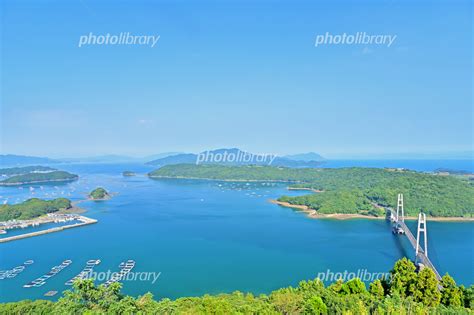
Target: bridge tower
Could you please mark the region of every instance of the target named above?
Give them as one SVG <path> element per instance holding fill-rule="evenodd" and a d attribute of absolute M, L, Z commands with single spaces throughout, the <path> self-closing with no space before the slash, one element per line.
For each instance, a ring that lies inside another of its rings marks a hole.
<path fill-rule="evenodd" d="M 420 212 L 418 218 L 417 236 L 416 241 L 416 257 L 417 257 L 420 250 L 420 232 L 424 233 L 423 234 L 424 242 L 424 248 L 423 248 L 425 256 L 428 257 L 427 236 L 426 218 L 426 214 L 422 212 Z"/>
<path fill-rule="evenodd" d="M 396 215 L 396 222 L 402 221 L 403 223 L 404 221 L 404 213 L 403 198 L 403 194 L 398 194 L 397 208 Z"/>

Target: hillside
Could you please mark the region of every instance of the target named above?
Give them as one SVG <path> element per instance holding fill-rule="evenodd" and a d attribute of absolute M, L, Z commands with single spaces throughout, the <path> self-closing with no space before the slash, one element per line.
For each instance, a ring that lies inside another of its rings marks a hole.
<path fill-rule="evenodd" d="M 389 274 L 389 279 L 375 279 L 368 286 L 358 278 L 352 278 L 345 281 L 341 279 L 325 286 L 322 279 L 317 279 L 299 282 L 297 286 L 281 288 L 267 294 L 256 294 L 239 292 L 191 297 L 183 297 L 173 300 L 166 298 L 155 300 L 150 292 L 138 297 L 126 296 L 120 292 L 122 284 L 114 283 L 108 287 L 95 285 L 93 279 L 75 281 L 72 290 L 65 291 L 64 296 L 55 302 L 44 300 L 29 300 L 0 304 L 0 314 L 170 314 L 324 314 L 471 314 L 474 306 L 474 287 L 458 286 L 452 277 L 447 274 L 441 280 L 441 290 L 438 284 L 435 275 L 431 269 L 425 268 L 417 272 L 414 263 L 404 258 L 396 262 Z"/>
<path fill-rule="evenodd" d="M 59 198 L 52 200 L 44 200 L 33 198 L 25 201 L 21 203 L 13 205 L 5 204 L 0 206 L 0 221 L 17 220 L 24 220 L 31 219 L 50 213 L 56 212 L 60 210 L 67 209 L 71 208 L 71 201 L 67 199 L 63 198 Z"/>
<path fill-rule="evenodd" d="M 100 187 L 98 187 L 89 193 L 89 198 L 93 200 L 105 200 L 110 199 L 110 195 L 109 194 L 104 188 Z"/>
<path fill-rule="evenodd" d="M 474 213 L 474 187 L 464 180 L 451 176 L 442 176 L 411 171 L 401 171 L 371 168 L 341 168 L 335 169 L 291 168 L 260 166 L 244 166 L 240 167 L 215 165 L 176 165 L 163 167 L 148 174 L 152 178 L 194 178 L 237 181 L 277 181 L 288 182 L 293 188 L 308 188 L 325 192 L 296 197 L 281 196 L 280 200 L 294 204 L 305 205 L 325 213 L 367 213 L 374 214 L 378 213 L 370 204 L 375 203 L 386 206 L 396 207 L 397 193 L 403 193 L 405 200 L 405 211 L 407 215 L 417 215 L 420 210 L 426 212 L 428 216 L 450 217 L 455 216 L 472 217 Z"/>
<path fill-rule="evenodd" d="M 25 167 L 20 167 L 6 168 L 0 169 L 0 175 L 5 176 L 9 176 L 26 174 L 36 172 L 46 172 L 55 171 L 56 169 L 50 167 L 38 166 L 23 166 Z"/>
<path fill-rule="evenodd" d="M 7 186 L 28 184 L 37 183 L 59 182 L 66 181 L 72 181 L 78 179 L 77 175 L 69 173 L 65 171 L 50 171 L 52 172 L 40 173 L 30 173 L 19 175 L 12 176 L 4 180 L 0 181 L 0 186 Z"/>

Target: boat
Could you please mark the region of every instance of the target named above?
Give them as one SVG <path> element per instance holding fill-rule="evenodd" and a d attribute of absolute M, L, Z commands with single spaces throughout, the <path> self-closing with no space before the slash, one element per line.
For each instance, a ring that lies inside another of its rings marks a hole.
<path fill-rule="evenodd" d="M 32 260 L 28 260 L 24 262 L 24 265 L 30 265 L 34 263 L 34 261 Z"/>

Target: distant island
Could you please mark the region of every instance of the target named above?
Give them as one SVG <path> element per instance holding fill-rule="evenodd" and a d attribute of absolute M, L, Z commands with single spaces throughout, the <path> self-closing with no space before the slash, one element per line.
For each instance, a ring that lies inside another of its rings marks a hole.
<path fill-rule="evenodd" d="M 8 204 L 0 205 L 0 221 L 19 220 L 27 220 L 36 218 L 47 214 L 52 213 L 63 210 L 67 210 L 72 208 L 72 204 L 70 200 L 65 198 L 59 198 L 52 200 L 44 200 L 36 198 L 32 198 L 18 204 L 10 205 Z"/>
<path fill-rule="evenodd" d="M 38 173 L 55 171 L 56 169 L 50 167 L 40 166 L 24 166 L 26 167 L 22 167 L 4 168 L 0 169 L 0 176 L 6 176 L 21 175 L 31 173 Z"/>
<path fill-rule="evenodd" d="M 53 164 L 60 163 L 60 161 L 54 160 L 49 158 L 43 157 L 28 156 L 20 155 L 7 154 L 5 155 L 0 155 L 0 164 L 6 166 L 24 165 L 47 164 Z"/>
<path fill-rule="evenodd" d="M 65 171 L 61 171 L 55 170 L 56 171 L 42 172 L 32 172 L 24 174 L 19 175 L 15 175 L 1 181 L 0 182 L 0 186 L 11 186 L 29 184 L 43 183 L 58 182 L 65 182 L 72 181 L 78 179 L 78 175 L 72 174 Z"/>
<path fill-rule="evenodd" d="M 222 148 L 224 149 L 208 150 L 197 154 L 191 153 L 183 153 L 164 157 L 147 162 L 146 164 L 161 167 L 168 165 L 185 164 L 200 164 L 240 166 L 243 165 L 265 165 L 291 167 L 297 168 L 300 167 L 317 167 L 324 163 L 324 159 L 319 154 L 313 153 L 300 154 L 288 156 L 277 156 L 276 154 L 264 153 L 253 153 L 244 151 L 237 148 Z"/>
<path fill-rule="evenodd" d="M 111 196 L 104 188 L 100 187 L 98 187 L 89 193 L 89 198 L 92 200 L 107 200 L 111 198 Z"/>
<path fill-rule="evenodd" d="M 125 171 L 121 174 L 126 177 L 135 176 L 136 174 L 135 172 L 129 171 Z"/>
<path fill-rule="evenodd" d="M 317 191 L 321 192 L 296 197 L 282 196 L 277 201 L 282 205 L 302 207 L 313 210 L 320 214 L 357 214 L 375 217 L 384 216 L 385 213 L 381 206 L 396 208 L 397 194 L 403 192 L 405 199 L 405 213 L 409 216 L 415 216 L 421 211 L 432 217 L 453 217 L 472 218 L 474 213 L 474 186 L 467 181 L 454 176 L 443 176 L 412 171 L 354 167 L 350 168 L 325 169 L 272 167 L 268 166 L 243 166 L 197 165 L 182 164 L 165 166 L 148 174 L 150 178 L 180 178 L 222 180 L 231 181 L 263 181 L 286 182 L 293 189 L 300 189 Z"/>

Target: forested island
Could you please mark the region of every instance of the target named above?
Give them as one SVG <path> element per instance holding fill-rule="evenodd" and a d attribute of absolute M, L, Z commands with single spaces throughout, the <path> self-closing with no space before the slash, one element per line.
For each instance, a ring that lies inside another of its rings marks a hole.
<path fill-rule="evenodd" d="M 49 172 L 57 170 L 55 169 L 50 167 L 40 166 L 27 166 L 23 167 L 18 167 L 6 168 L 0 169 L 0 175 L 3 176 L 7 176 L 20 175 L 37 172 Z"/>
<path fill-rule="evenodd" d="M 27 220 L 36 218 L 49 213 L 53 213 L 62 210 L 66 210 L 72 208 L 71 200 L 64 198 L 59 198 L 52 200 L 44 200 L 36 198 L 32 198 L 18 204 L 10 205 L 8 204 L 0 205 L 0 221 L 19 220 Z"/>
<path fill-rule="evenodd" d="M 57 171 L 45 172 L 32 172 L 24 174 L 19 175 L 15 175 L 1 181 L 0 182 L 0 186 L 8 186 L 19 185 L 40 183 L 59 182 L 63 182 L 72 181 L 78 179 L 78 175 L 72 174 L 65 171 L 61 171 L 55 170 Z"/>
<path fill-rule="evenodd" d="M 76 280 L 71 291 L 65 291 L 64 295 L 56 302 L 41 300 L 29 300 L 0 304 L 0 314 L 164 314 L 471 314 L 474 309 L 474 287 L 465 288 L 456 284 L 452 277 L 446 274 L 442 279 L 439 286 L 434 272 L 426 267 L 417 273 L 415 265 L 410 260 L 403 258 L 395 263 L 388 279 L 376 279 L 367 287 L 358 277 L 344 282 L 340 280 L 327 286 L 319 279 L 300 282 L 298 286 L 278 289 L 267 295 L 263 294 L 257 296 L 249 293 L 234 292 L 230 294 L 206 295 L 202 297 L 185 297 L 172 300 L 165 298 L 159 301 L 154 300 L 151 293 L 135 298 L 120 293 L 121 283 L 114 283 L 108 287 L 94 285 L 93 280 Z"/>
<path fill-rule="evenodd" d="M 89 193 L 89 198 L 93 200 L 107 200 L 111 198 L 110 194 L 103 188 L 102 187 L 98 187 Z"/>
<path fill-rule="evenodd" d="M 206 179 L 232 181 L 264 181 L 287 182 L 291 188 L 300 188 L 313 190 L 322 192 L 296 197 L 281 196 L 279 201 L 294 205 L 306 206 L 321 213 L 328 214 L 342 213 L 380 216 L 385 213 L 376 205 L 392 207 L 396 207 L 398 193 L 404 194 L 405 204 L 405 213 L 410 216 L 416 216 L 421 211 L 432 217 L 458 217 L 471 218 L 474 213 L 474 186 L 467 180 L 453 176 L 444 176 L 407 170 L 368 168 L 353 167 L 349 168 L 291 168 L 264 166 L 233 166 L 211 165 L 196 165 L 182 164 L 165 166 L 148 174 L 150 178 L 177 178 Z"/>

